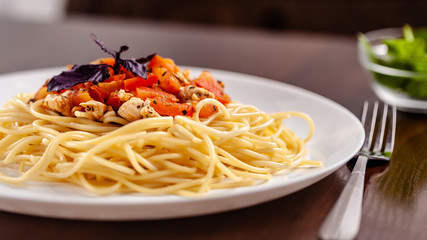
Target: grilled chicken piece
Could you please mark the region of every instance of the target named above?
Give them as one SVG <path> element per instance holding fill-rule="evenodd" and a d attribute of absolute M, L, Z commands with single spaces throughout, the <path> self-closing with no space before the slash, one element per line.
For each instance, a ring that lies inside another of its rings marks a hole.
<path fill-rule="evenodd" d="M 139 98 L 135 97 L 133 97 L 126 102 L 122 104 L 122 105 L 118 110 L 118 115 L 123 118 L 124 118 L 129 121 L 133 121 L 137 120 L 141 118 L 157 117 L 161 116 L 149 105 L 151 104 L 150 100 L 148 100 L 144 101 Z"/>
<path fill-rule="evenodd" d="M 88 112 L 92 114 L 96 120 L 100 120 L 104 115 L 104 113 L 107 109 L 107 106 L 104 104 L 98 101 L 92 100 L 86 102 L 80 103 L 80 107 L 81 105 L 85 110 L 85 112 Z"/>
<path fill-rule="evenodd" d="M 144 105 L 141 109 L 140 114 L 142 117 L 142 118 L 159 117 L 161 117 L 160 116 L 150 104 L 151 104 L 151 101 L 149 100 L 145 100 Z"/>
<path fill-rule="evenodd" d="M 67 116 L 71 116 L 71 103 L 67 96 L 59 95 L 61 94 L 51 93 L 53 94 L 48 94 L 44 99 L 42 105 L 43 106 L 47 108 L 62 114 L 62 115 Z"/>
<path fill-rule="evenodd" d="M 120 99 L 120 101 L 125 102 L 129 101 L 129 99 L 130 99 L 135 96 L 131 93 L 124 92 L 126 91 L 122 89 L 118 92 L 118 96 Z"/>
<path fill-rule="evenodd" d="M 118 115 L 124 118 L 129 121 L 133 121 L 137 120 L 141 118 L 141 114 L 140 113 L 141 109 L 144 105 L 144 101 L 139 98 L 133 97 L 126 102 L 122 104 L 118 110 Z"/>

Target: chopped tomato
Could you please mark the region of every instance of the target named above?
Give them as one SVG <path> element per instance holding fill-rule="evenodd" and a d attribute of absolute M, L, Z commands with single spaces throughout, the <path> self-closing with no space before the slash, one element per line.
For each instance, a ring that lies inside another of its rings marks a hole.
<path fill-rule="evenodd" d="M 165 92 L 160 89 L 156 89 L 147 87 L 140 87 L 136 89 L 136 97 L 143 99 L 141 100 L 145 100 L 148 98 L 161 98 L 165 99 L 170 102 L 178 102 L 178 100 L 175 95 Z"/>
<path fill-rule="evenodd" d="M 117 93 L 118 92 L 114 92 L 112 93 L 111 93 L 106 102 L 106 105 L 114 107 L 112 108 L 117 111 L 120 107 L 122 104 L 122 103 Z"/>
<path fill-rule="evenodd" d="M 201 109 L 199 113 L 199 117 L 206 118 L 217 112 L 218 112 L 218 107 L 216 105 L 212 104 L 207 104 L 205 105 L 201 108 Z"/>
<path fill-rule="evenodd" d="M 175 116 L 179 115 L 184 116 L 192 116 L 194 112 L 194 108 L 190 105 L 185 103 L 178 103 L 170 102 L 165 99 L 161 98 L 157 98 L 155 99 L 151 99 L 151 105 L 157 113 L 163 116 Z"/>
<path fill-rule="evenodd" d="M 124 89 L 127 91 L 134 91 L 136 88 L 141 87 L 149 87 L 153 85 L 153 84 L 157 82 L 157 76 L 153 75 L 149 76 L 145 79 L 141 77 L 135 77 L 124 80 Z"/>
<path fill-rule="evenodd" d="M 136 89 L 138 87 L 142 87 L 143 85 L 143 81 L 144 79 L 140 77 L 133 77 L 135 78 L 131 78 L 124 80 L 124 89 L 127 91 L 132 91 Z"/>
<path fill-rule="evenodd" d="M 78 90 L 82 88 L 85 88 L 85 83 L 81 83 L 77 84 L 70 88 L 72 90 Z"/>
<path fill-rule="evenodd" d="M 95 85 L 93 85 L 88 88 L 90 96 L 95 100 L 100 102 L 104 103 L 104 99 L 105 99 L 102 95 L 102 93 L 99 87 Z"/>
<path fill-rule="evenodd" d="M 157 76 L 159 79 L 162 75 L 163 76 L 169 71 L 166 68 L 159 66 L 155 67 L 154 66 L 151 70 L 152 74 Z"/>
<path fill-rule="evenodd" d="M 151 86 L 156 83 L 157 83 L 158 79 L 159 78 L 155 75 L 149 75 L 148 77 L 147 75 L 146 84 L 145 86 Z"/>
<path fill-rule="evenodd" d="M 109 67 L 108 70 L 110 76 L 114 76 L 115 75 L 115 71 L 114 71 L 113 67 Z"/>
<path fill-rule="evenodd" d="M 219 101 L 224 104 L 231 102 L 231 101 L 230 97 L 226 94 L 224 94 L 224 88 L 223 84 L 218 81 L 213 77 L 211 73 L 207 71 L 203 71 L 198 78 L 195 79 L 195 84 L 200 87 L 204 88 L 213 93 L 217 99 Z"/>
<path fill-rule="evenodd" d="M 45 98 L 49 93 L 47 91 L 47 86 L 45 85 L 43 86 L 35 93 L 34 97 L 37 101 L 38 100 Z"/>
<path fill-rule="evenodd" d="M 217 100 L 220 102 L 224 104 L 230 103 L 231 102 L 231 98 L 228 96 L 230 95 L 224 94 L 221 96 L 217 97 Z"/>
<path fill-rule="evenodd" d="M 175 65 L 174 61 L 172 59 L 168 58 L 162 58 L 161 56 L 157 55 L 155 55 L 151 60 L 147 66 L 149 69 L 156 67 L 161 67 L 166 68 L 168 72 L 175 72 L 179 71 L 179 67 Z"/>
<path fill-rule="evenodd" d="M 100 60 L 103 64 L 108 64 L 106 65 L 114 66 L 115 62 L 115 59 L 113 58 L 104 58 Z"/>
<path fill-rule="evenodd" d="M 127 70 L 123 68 L 121 71 L 122 73 L 126 75 L 125 79 L 127 79 L 132 78 L 138 76 L 132 73 L 132 72 Z"/>
<path fill-rule="evenodd" d="M 213 104 L 207 103 L 209 104 L 204 105 L 201 109 L 199 113 L 199 117 L 206 118 L 219 111 L 217 106 Z M 199 102 L 191 102 L 195 110 L 195 108 L 198 103 Z"/>
<path fill-rule="evenodd" d="M 116 91 L 124 88 L 124 84 L 123 81 L 118 80 L 116 81 L 106 82 L 102 82 L 97 84 L 98 87 L 102 97 L 105 99 L 107 99 L 110 95 L 112 93 Z"/>
<path fill-rule="evenodd" d="M 119 74 L 115 75 L 110 75 L 110 77 L 106 80 L 103 82 L 108 82 L 119 81 L 124 80 L 126 78 L 126 74 Z"/>
<path fill-rule="evenodd" d="M 93 100 L 90 95 L 88 91 L 86 89 L 82 88 L 78 90 L 75 90 L 72 92 L 71 93 L 69 97 L 70 97 L 71 102 L 73 106 L 78 106 L 80 103 L 85 102 L 92 100 Z"/>
<path fill-rule="evenodd" d="M 165 91 L 169 93 L 175 94 L 175 95 L 179 93 L 180 89 L 182 86 L 179 80 L 175 77 L 173 73 L 170 73 L 168 72 L 162 76 L 159 77 L 160 87 Z"/>

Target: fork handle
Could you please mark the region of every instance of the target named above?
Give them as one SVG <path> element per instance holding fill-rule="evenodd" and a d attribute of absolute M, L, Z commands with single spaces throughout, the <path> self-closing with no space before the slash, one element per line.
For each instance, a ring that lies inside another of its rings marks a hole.
<path fill-rule="evenodd" d="M 366 156 L 360 155 L 357 160 L 348 182 L 336 203 L 319 230 L 319 237 L 322 239 L 354 239 L 358 233 L 360 224 L 362 209 L 362 203 L 364 187 L 364 179 L 366 166 L 368 159 Z"/>

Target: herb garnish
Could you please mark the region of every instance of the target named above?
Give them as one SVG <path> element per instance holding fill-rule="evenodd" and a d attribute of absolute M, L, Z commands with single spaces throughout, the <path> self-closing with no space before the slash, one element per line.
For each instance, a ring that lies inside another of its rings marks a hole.
<path fill-rule="evenodd" d="M 119 71 L 121 66 L 125 68 L 127 70 L 145 79 L 147 78 L 147 72 L 146 74 L 147 69 L 143 63 L 147 62 L 156 54 L 153 54 L 145 58 L 142 58 L 141 63 L 136 60 L 132 59 L 123 59 L 120 57 L 123 52 L 128 51 L 129 47 L 125 45 L 120 47 L 120 51 L 114 51 L 105 46 L 103 42 L 100 40 L 92 33 L 90 36 L 101 48 L 103 51 L 109 54 L 115 58 L 115 62 L 114 69 L 115 74 L 118 74 Z"/>
<path fill-rule="evenodd" d="M 106 79 L 110 76 L 108 69 L 109 65 L 105 64 L 96 64 L 98 65 L 90 64 L 84 65 L 74 65 L 69 71 L 65 71 L 60 74 L 53 77 L 48 81 L 47 86 L 47 91 L 50 92 L 55 91 L 59 91 L 64 89 L 68 89 L 80 83 L 89 82 L 100 82 Z"/>
<path fill-rule="evenodd" d="M 58 91 L 70 88 L 80 83 L 91 82 L 95 83 L 104 81 L 110 77 L 108 68 L 112 66 L 105 64 L 87 64 L 83 65 L 74 65 L 71 69 L 53 77 L 47 83 L 47 92 Z M 119 73 L 121 67 L 122 67 L 136 75 L 146 79 L 147 77 L 147 70 L 144 64 L 150 61 L 155 54 L 152 54 L 144 58 L 141 58 L 137 60 L 133 59 L 122 59 L 121 54 L 129 49 L 129 47 L 125 45 L 120 47 L 120 51 L 114 51 L 105 46 L 103 42 L 99 39 L 93 33 L 89 36 L 94 40 L 96 44 L 100 46 L 103 51 L 114 57 L 115 61 L 113 68 L 115 74 Z"/>

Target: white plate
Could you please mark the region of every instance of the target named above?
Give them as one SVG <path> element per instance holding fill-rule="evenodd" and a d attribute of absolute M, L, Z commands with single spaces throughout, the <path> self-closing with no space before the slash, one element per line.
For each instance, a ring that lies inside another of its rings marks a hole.
<path fill-rule="evenodd" d="M 306 90 L 275 81 L 253 76 L 218 70 L 210 70 L 215 77 L 226 84 L 226 90 L 234 100 L 254 105 L 267 112 L 294 110 L 305 112 L 313 118 L 316 128 L 314 136 L 308 145 L 310 156 L 315 159 L 324 161 L 324 168 L 308 169 L 298 169 L 284 176 L 276 176 L 269 182 L 254 186 L 212 191 L 207 196 L 199 198 L 186 198 L 178 196 L 146 196 L 139 194 L 128 194 L 108 196 L 94 196 L 77 187 L 65 184 L 31 182 L 21 186 L 13 186 L 5 184 L 0 184 L 0 210 L 32 215 L 61 218 L 97 220 L 127 220 L 160 219 L 193 216 L 219 212 L 251 206 L 287 195 L 304 188 L 316 182 L 330 174 L 348 161 L 360 148 L 364 139 L 364 130 L 356 117 L 346 109 L 330 100 Z M 0 76 L 0 103 L 2 104 L 19 92 L 35 92 L 47 78 L 60 72 L 63 68 L 50 68 L 7 74 Z M 296 119 L 284 122 L 302 138 L 307 132 L 307 124 Z M 200 73 L 201 68 L 192 68 L 194 74 Z"/>

